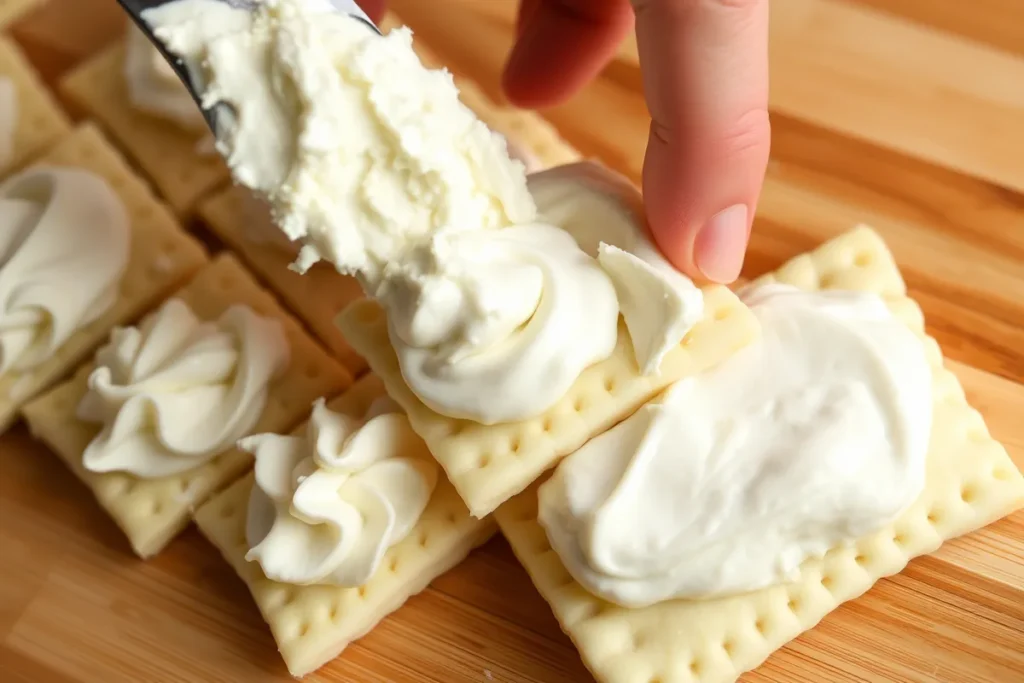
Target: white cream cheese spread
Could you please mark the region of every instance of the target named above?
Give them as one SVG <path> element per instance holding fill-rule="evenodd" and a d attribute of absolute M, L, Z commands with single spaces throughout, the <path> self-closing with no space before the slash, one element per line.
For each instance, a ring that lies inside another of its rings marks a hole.
<path fill-rule="evenodd" d="M 762 339 L 711 371 L 676 383 L 665 395 L 565 459 L 539 491 L 539 520 L 570 573 L 593 594 L 626 607 L 638 607 L 673 598 L 699 598 L 742 592 L 794 579 L 803 560 L 854 540 L 891 522 L 916 499 L 923 487 L 932 415 L 931 374 L 920 338 L 891 315 L 883 301 L 874 295 L 840 292 L 806 293 L 786 286 L 770 285 L 747 292 L 746 300 L 762 324 Z"/>
<path fill-rule="evenodd" d="M 315 0 L 266 0 L 253 14 L 214 0 L 179 0 L 144 14 L 159 36 L 190 63 L 205 86 L 204 102 L 217 108 L 222 125 L 218 143 L 238 181 L 267 197 L 283 233 L 303 244 L 295 266 L 301 271 L 322 258 L 359 279 L 364 290 L 386 308 L 390 335 L 406 381 L 421 400 L 439 413 L 489 424 L 536 417 L 560 399 L 585 368 L 607 357 L 614 350 L 621 304 L 643 372 L 655 372 L 661 357 L 703 313 L 700 293 L 684 276 L 664 272 L 664 262 L 644 236 L 642 220 L 613 198 L 592 197 L 604 189 L 599 182 L 572 182 L 572 172 L 539 178 L 528 188 L 522 163 L 510 160 L 504 139 L 487 128 L 460 100 L 450 73 L 425 69 L 411 48 L 411 32 L 399 28 L 380 38 L 363 24 Z M 580 249 L 575 233 L 586 234 L 591 248 Z M 530 191 L 545 199 L 541 218 Z M 598 241 L 609 242 L 598 255 Z"/>
<path fill-rule="evenodd" d="M 130 228 L 127 213 L 119 198 L 102 178 L 83 170 L 38 167 L 19 173 L 0 185 L 0 298 L 0 372 L 28 370 L 48 360 L 76 331 L 104 314 L 116 301 L 119 284 L 129 257 Z"/>
<path fill-rule="evenodd" d="M 438 466 L 395 404 L 386 399 L 374 403 L 363 421 L 330 411 L 321 399 L 316 402 L 304 436 L 257 435 L 240 440 L 239 446 L 255 454 L 255 484 L 250 495 L 246 534 L 250 549 L 245 559 L 258 562 L 268 579 L 293 584 L 363 585 L 377 570 L 386 551 L 409 534 L 426 508 L 437 482 Z"/>
<path fill-rule="evenodd" d="M 89 390 L 78 405 L 77 415 L 82 421 L 103 425 L 83 454 L 84 467 L 93 472 L 123 471 L 144 478 L 159 478 L 196 468 L 231 446 L 255 427 L 265 407 L 270 383 L 289 365 L 289 346 L 279 321 L 258 316 L 249 307 L 234 305 L 214 321 L 202 322 L 181 299 L 171 299 L 137 327 L 115 328 L 109 343 L 96 352 L 96 366 L 88 380 Z"/>
<path fill-rule="evenodd" d="M 17 92 L 11 79 L 0 74 L 0 169 L 12 161 L 14 153 L 14 136 L 17 125 L 18 109 Z"/>
<path fill-rule="evenodd" d="M 594 163 L 583 162 L 555 168 L 529 176 L 529 188 L 540 210 L 542 220 L 558 226 L 570 233 L 583 251 L 596 259 L 614 284 L 620 309 L 629 332 L 640 371 L 644 374 L 656 373 L 665 354 L 681 342 L 686 333 L 704 316 L 703 293 L 663 257 L 648 234 L 644 219 L 641 195 L 626 179 Z"/>
<path fill-rule="evenodd" d="M 124 75 L 129 100 L 134 107 L 141 111 L 172 123 L 185 131 L 201 136 L 197 143 L 196 150 L 203 155 L 215 153 L 212 134 L 208 131 L 206 120 L 190 94 L 166 60 L 146 36 L 133 23 L 127 28 L 125 51 Z"/>

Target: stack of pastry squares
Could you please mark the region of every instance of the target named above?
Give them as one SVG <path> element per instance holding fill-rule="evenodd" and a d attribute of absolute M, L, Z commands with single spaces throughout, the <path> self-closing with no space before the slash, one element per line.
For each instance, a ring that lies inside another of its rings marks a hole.
<path fill-rule="evenodd" d="M 384 313 L 374 301 L 355 301 L 339 319 L 340 326 L 406 413 L 474 515 L 482 517 L 493 511 L 499 527 L 596 678 L 603 683 L 729 681 L 762 663 L 772 652 L 818 622 L 841 603 L 861 595 L 880 578 L 899 572 L 911 558 L 934 551 L 942 542 L 988 524 L 1018 509 L 1024 501 L 1024 481 L 1003 447 L 990 436 L 980 415 L 968 405 L 957 378 L 945 368 L 937 343 L 925 334 L 921 310 L 906 294 L 906 286 L 884 242 L 872 229 L 861 226 L 790 262 L 755 283 L 778 282 L 808 290 L 835 289 L 880 294 L 895 316 L 922 337 L 933 374 L 934 423 L 929 447 L 925 491 L 895 523 L 863 538 L 852 547 L 835 547 L 822 558 L 805 561 L 795 581 L 736 596 L 703 600 L 669 600 L 639 609 L 622 608 L 591 595 L 569 574 L 537 519 L 537 490 L 552 464 L 624 418 L 675 380 L 704 370 L 728 357 L 754 335 L 752 315 L 727 289 L 705 288 L 706 318 L 691 331 L 680 348 L 669 355 L 658 380 L 638 377 L 624 343 L 610 359 L 586 370 L 563 400 L 544 416 L 515 424 L 488 426 L 438 415 L 419 401 L 405 383 L 388 339 Z"/>
<path fill-rule="evenodd" d="M 14 44 L 0 36 L 0 74 L 14 83 L 21 109 L 12 158 L 0 168 L 0 178 L 33 164 L 84 169 L 104 179 L 125 207 L 131 230 L 130 256 L 111 309 L 77 331 L 43 363 L 27 372 L 0 374 L 0 432 L 23 415 L 32 433 L 84 482 L 142 558 L 157 554 L 192 520 L 249 587 L 291 674 L 301 677 L 326 663 L 500 528 L 597 680 L 608 683 L 734 680 L 838 606 L 944 541 L 1004 517 L 1024 502 L 1024 480 L 946 368 L 885 244 L 874 231 L 860 226 L 762 278 L 810 290 L 839 289 L 878 293 L 906 326 L 923 337 L 933 374 L 934 423 L 924 493 L 893 525 L 803 564 L 795 582 L 718 600 L 670 600 L 637 610 L 614 606 L 588 593 L 569 574 L 537 520 L 537 488 L 560 460 L 621 421 L 682 378 L 706 371 L 757 338 L 758 321 L 735 294 L 721 286 L 704 286 L 705 315 L 665 357 L 656 375 L 639 374 L 627 329 L 621 319 L 613 355 L 585 370 L 561 400 L 539 417 L 514 423 L 488 425 L 447 417 L 430 409 L 407 387 L 388 337 L 385 313 L 375 301 L 363 299 L 355 282 L 322 265 L 301 276 L 287 269 L 295 254 L 294 246 L 273 238 L 266 209 L 239 188 L 226 188 L 228 174 L 219 158 L 198 154 L 192 137 L 131 107 L 124 87 L 124 42 L 111 46 L 70 73 L 60 86 L 67 101 L 100 124 L 114 140 L 113 146 L 94 123 L 72 128 Z M 200 320 L 212 321 L 237 304 L 279 323 L 289 349 L 287 367 L 268 384 L 267 400 L 249 434 L 304 434 L 314 401 L 325 398 L 327 409 L 359 423 L 376 400 L 390 396 L 443 471 L 421 515 L 408 532 L 385 552 L 376 570 L 361 586 L 297 585 L 273 581 L 247 555 L 253 455 L 232 446 L 191 470 L 154 478 L 86 469 L 82 456 L 101 428 L 80 419 L 80 408 L 98 359 L 93 352 L 124 327 L 146 325 L 170 299 L 185 303 Z M 580 157 L 541 117 L 494 104 L 472 83 L 456 77 L 464 101 L 535 169 L 573 162 Z M 196 212 L 230 251 L 212 257 L 178 222 Z M 27 0 L 0 0 L 0 24 Z M 425 45 L 415 45 L 425 64 L 439 64 Z M 114 146 L 124 150 L 147 178 L 135 174 Z M 381 28 L 401 25 L 391 15 Z"/>

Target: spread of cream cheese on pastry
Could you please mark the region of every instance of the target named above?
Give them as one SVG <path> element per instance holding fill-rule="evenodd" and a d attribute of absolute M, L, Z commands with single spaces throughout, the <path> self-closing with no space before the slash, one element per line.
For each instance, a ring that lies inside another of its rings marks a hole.
<path fill-rule="evenodd" d="M 209 132 L 205 118 L 186 88 L 166 60 L 147 37 L 134 24 L 130 24 L 126 32 L 124 74 L 129 101 L 136 109 L 165 120 L 188 132 L 201 136 L 196 145 L 196 152 L 207 155 L 216 153 L 212 136 Z"/>
<path fill-rule="evenodd" d="M 362 420 L 329 410 L 322 399 L 316 402 L 304 435 L 290 436 L 264 434 L 241 439 L 239 446 L 255 455 L 255 483 L 249 498 L 246 536 L 250 549 L 245 559 L 258 562 L 267 578 L 284 583 L 361 586 L 375 574 L 386 551 L 409 534 L 426 508 L 437 483 L 438 467 L 421 439 L 413 431 L 405 414 L 387 397 L 381 397 Z"/>
<path fill-rule="evenodd" d="M 36 167 L 17 174 L 0 185 L 0 305 L 0 373 L 28 370 L 48 360 L 75 332 L 107 312 L 117 299 L 119 284 L 129 258 L 130 228 L 128 216 L 119 198 L 102 178 L 89 172 L 72 168 Z"/>
<path fill-rule="evenodd" d="M 853 541 L 894 521 L 922 492 L 932 416 L 931 372 L 921 339 L 893 316 L 879 296 L 833 291 L 810 293 L 780 285 L 767 285 L 747 292 L 744 298 L 762 324 L 762 338 L 713 370 L 678 382 L 661 397 L 565 459 L 539 490 L 539 519 L 551 543 L 574 578 L 595 595 L 626 607 L 639 607 L 674 598 L 701 598 L 744 592 L 795 579 L 802 561 Z"/>
<path fill-rule="evenodd" d="M 114 329 L 109 343 L 96 352 L 96 367 L 88 378 L 88 391 L 78 405 L 77 417 L 85 422 L 103 425 L 82 456 L 85 469 L 94 472 L 124 471 L 143 478 L 157 478 L 177 474 L 200 466 L 227 449 L 256 426 L 266 404 L 270 384 L 289 364 L 289 347 L 279 320 L 261 317 L 245 306 L 235 304 L 214 321 L 200 321 L 184 301 L 173 297 L 138 326 Z"/>
<path fill-rule="evenodd" d="M 639 301 L 636 293 L 655 288 L 660 296 L 682 283 L 686 291 L 670 300 L 699 302 L 699 291 L 681 275 L 670 281 L 645 257 L 655 254 L 630 210 L 599 211 L 617 202 L 580 198 L 572 210 L 552 211 L 549 221 L 537 209 L 521 163 L 510 159 L 505 142 L 461 103 L 450 73 L 425 69 L 413 51 L 409 29 L 395 29 L 383 37 L 318 0 L 267 0 L 251 13 L 214 0 L 177 0 L 143 15 L 174 53 L 183 55 L 204 85 L 204 102 L 219 113 L 219 145 L 237 181 L 266 197 L 284 234 L 303 244 L 294 267 L 301 271 L 322 258 L 358 280 L 366 293 L 386 308 L 390 334 L 406 383 L 423 402 L 439 413 L 489 424 L 526 419 L 542 413 L 561 398 L 584 369 L 612 354 L 621 304 L 632 334 L 653 334 L 635 345 L 642 370 L 655 372 L 665 338 L 678 337 L 700 316 L 701 303 L 686 311 Z M 564 228 L 588 224 L 590 237 L 606 222 L 609 244 L 634 249 L 632 258 L 609 246 L 599 262 L 596 241 L 590 254 Z M 571 195 L 562 176 L 552 176 L 553 196 Z M 584 195 L 596 185 L 581 181 L 574 186 Z"/>
<path fill-rule="evenodd" d="M 0 75 L 0 169 L 11 162 L 14 154 L 14 136 L 17 125 L 18 110 L 17 93 L 12 80 L 5 76 Z"/>
<path fill-rule="evenodd" d="M 596 259 L 614 284 L 620 309 L 628 329 L 641 374 L 656 373 L 666 353 L 681 342 L 686 333 L 704 316 L 703 293 L 664 258 L 649 235 L 644 221 L 641 195 L 625 178 L 593 163 L 582 162 L 562 166 L 531 175 L 528 180 L 529 188 L 539 208 L 543 220 L 560 227 L 572 235 L 582 250 Z"/>

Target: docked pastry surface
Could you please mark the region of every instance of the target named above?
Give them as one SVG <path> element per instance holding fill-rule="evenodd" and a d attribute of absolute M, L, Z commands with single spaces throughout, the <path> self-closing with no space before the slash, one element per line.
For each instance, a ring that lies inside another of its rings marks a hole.
<path fill-rule="evenodd" d="M 18 407 L 73 369 L 105 338 L 112 327 L 133 320 L 178 286 L 206 262 L 206 254 L 197 241 L 183 231 L 168 209 L 133 172 L 93 125 L 85 124 L 74 131 L 35 164 L 0 183 L 0 204 L 13 226 L 0 258 L 0 279 L 3 291 L 0 306 L 0 325 L 4 359 L 0 373 L 0 431 L 14 420 Z"/>
<path fill-rule="evenodd" d="M 302 677 L 340 654 L 347 645 L 373 629 L 379 621 L 400 607 L 408 597 L 424 589 L 432 580 L 460 562 L 472 548 L 484 542 L 495 530 L 492 519 L 473 519 L 450 484 L 440 475 L 426 504 L 412 526 L 377 549 L 370 573 L 346 567 L 358 550 L 339 548 L 315 553 L 316 564 L 306 557 L 312 543 L 327 542 L 334 544 L 353 528 L 339 525 L 332 533 L 323 521 L 303 538 L 283 538 L 281 544 L 292 549 L 291 556 L 279 557 L 272 566 L 279 572 L 288 571 L 301 585 L 268 579 L 260 564 L 268 561 L 254 556 L 252 533 L 266 537 L 266 526 L 261 533 L 252 531 L 254 513 L 265 511 L 267 482 L 255 489 L 264 504 L 254 507 L 250 501 L 257 481 L 248 475 L 205 504 L 194 514 L 198 527 L 245 581 L 270 628 L 291 674 Z M 374 404 L 386 397 L 382 381 L 368 374 L 356 382 L 348 392 L 320 407 L 365 427 L 368 415 L 381 414 Z M 395 448 L 384 441 L 367 441 L 358 452 L 347 455 L 365 463 L 383 455 L 377 448 Z M 420 460 L 426 465 L 429 459 L 421 443 L 397 448 L 392 455 Z M 299 440 L 309 428 L 308 424 L 290 437 L 277 437 Z M 362 583 L 336 586 L 347 577 Z M 347 499 L 332 496 L 331 506 L 337 506 Z M 347 518 L 339 512 L 335 518 L 340 525 Z M 372 533 L 373 524 L 367 523 L 363 533 Z M 351 473 L 355 479 L 363 467 L 358 466 Z M 290 489 L 285 496 L 291 502 L 293 493 Z M 263 456 L 257 451 L 257 468 Z M 275 531 L 283 535 L 287 527 Z"/>
<path fill-rule="evenodd" d="M 171 298 L 132 328 L 118 328 L 93 361 L 80 369 L 73 378 L 27 405 L 23 411 L 32 433 L 51 448 L 91 488 L 100 503 L 124 531 L 137 554 L 145 558 L 158 552 L 187 524 L 192 510 L 249 468 L 252 458 L 232 447 L 236 439 L 256 431 L 289 429 L 306 415 L 314 399 L 339 392 L 350 384 L 350 375 L 326 354 L 251 276 L 231 255 L 221 255 Z"/>
<path fill-rule="evenodd" d="M 6 36 L 0 35 L 0 178 L 45 151 L 70 131 L 71 126 L 68 119 L 15 42 Z M 0 25 L 3 24 L 4 5 L 0 5 Z"/>
<path fill-rule="evenodd" d="M 894 315 L 922 337 L 932 373 L 933 417 L 923 493 L 895 522 L 849 546 L 834 547 L 821 558 L 804 561 L 795 580 L 739 595 L 697 600 L 669 600 L 631 610 L 594 597 L 571 576 L 538 521 L 537 484 L 501 507 L 495 515 L 506 537 L 596 678 L 603 682 L 654 680 L 675 683 L 685 681 L 729 681 L 760 664 L 775 650 L 815 624 L 840 603 L 860 596 L 882 577 L 897 573 L 914 557 L 934 551 L 945 540 L 967 533 L 1009 514 L 1024 504 L 1024 481 L 1003 447 L 990 436 L 980 415 L 968 405 L 956 377 L 942 366 L 942 355 L 934 341 L 926 336 L 920 309 L 907 297 L 904 283 L 882 239 L 868 228 L 859 228 L 789 262 L 755 284 L 782 283 L 808 290 L 850 290 L 881 295 Z"/>

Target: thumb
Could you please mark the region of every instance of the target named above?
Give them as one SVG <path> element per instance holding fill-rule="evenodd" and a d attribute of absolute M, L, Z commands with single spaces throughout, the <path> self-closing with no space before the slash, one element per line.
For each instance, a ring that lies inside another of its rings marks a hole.
<path fill-rule="evenodd" d="M 645 203 L 652 234 L 667 258 L 684 273 L 728 284 L 739 277 L 769 154 L 767 39 L 768 35 L 768 0 L 633 0 L 636 16 L 636 29 L 645 93 L 652 120 L 643 174 Z"/>

